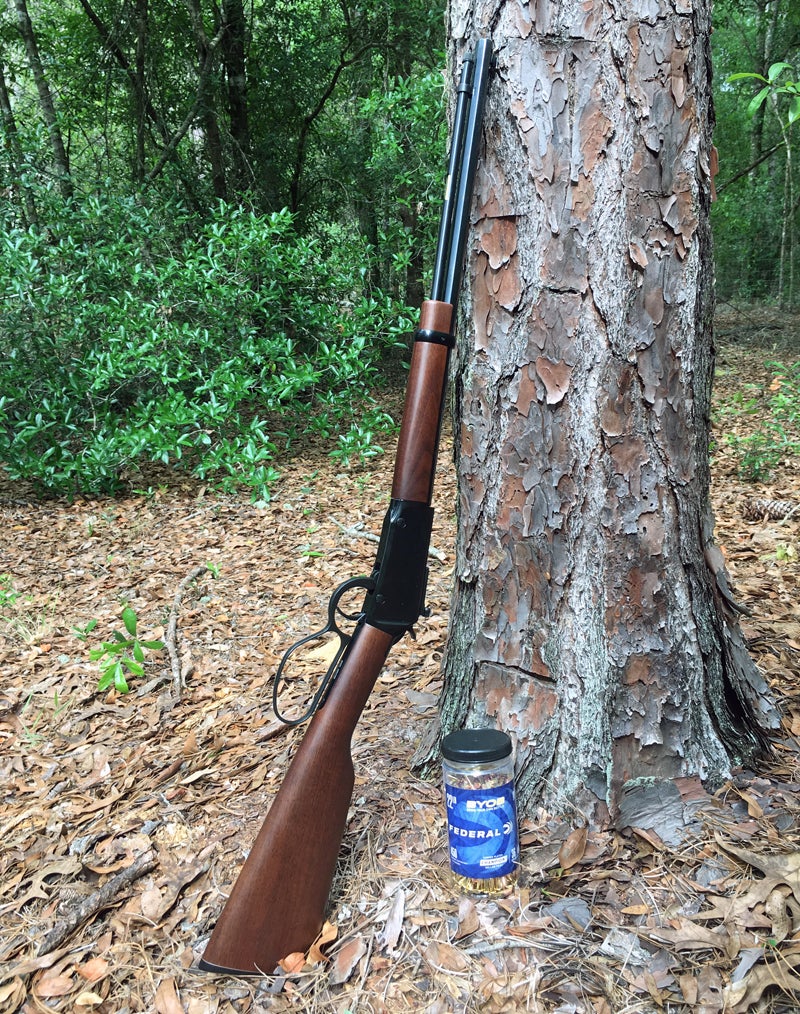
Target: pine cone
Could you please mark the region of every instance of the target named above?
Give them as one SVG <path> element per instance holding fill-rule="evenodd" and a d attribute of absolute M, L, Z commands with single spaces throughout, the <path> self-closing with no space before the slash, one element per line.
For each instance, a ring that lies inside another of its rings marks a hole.
<path fill-rule="evenodd" d="M 750 498 L 743 502 L 743 516 L 749 520 L 782 520 L 792 517 L 800 508 L 800 503 L 796 503 L 786 500 L 774 500 L 766 498 Z"/>

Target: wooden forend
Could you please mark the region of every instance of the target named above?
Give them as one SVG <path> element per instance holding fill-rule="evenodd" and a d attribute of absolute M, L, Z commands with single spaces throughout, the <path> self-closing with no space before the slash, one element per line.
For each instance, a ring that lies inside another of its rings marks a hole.
<path fill-rule="evenodd" d="M 392 489 L 392 499 L 409 500 L 430 504 L 439 439 L 440 424 L 445 394 L 450 349 L 447 345 L 417 340 L 414 345 L 402 422 L 396 457 Z M 453 308 L 450 304 L 429 300 L 422 304 L 419 329 L 451 335 Z"/>

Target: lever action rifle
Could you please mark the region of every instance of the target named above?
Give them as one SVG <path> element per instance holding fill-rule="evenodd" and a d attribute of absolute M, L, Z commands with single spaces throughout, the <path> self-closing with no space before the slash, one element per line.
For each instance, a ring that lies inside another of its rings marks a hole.
<path fill-rule="evenodd" d="M 391 647 L 426 613 L 427 560 L 433 517 L 431 502 L 450 352 L 454 344 L 455 316 L 491 56 L 490 42 L 482 39 L 463 63 L 458 89 L 447 178 L 434 269 L 431 299 L 423 303 L 414 343 L 389 503 L 371 576 L 344 581 L 331 596 L 327 628 L 302 640 L 287 651 L 276 674 L 274 697 L 277 713 L 277 692 L 284 666 L 298 647 L 329 631 L 339 636 L 339 649 L 308 711 L 313 717 L 222 912 L 200 962 L 202 970 L 232 975 L 271 975 L 282 957 L 309 948 L 321 929 L 354 785 L 351 737 Z M 342 632 L 335 622 L 341 597 L 354 588 L 365 588 L 365 599 L 351 636 Z"/>

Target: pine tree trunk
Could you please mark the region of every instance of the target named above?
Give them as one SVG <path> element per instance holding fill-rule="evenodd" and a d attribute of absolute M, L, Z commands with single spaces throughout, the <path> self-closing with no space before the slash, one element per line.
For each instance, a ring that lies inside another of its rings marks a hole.
<path fill-rule="evenodd" d="M 497 54 L 486 121 L 486 148 L 477 185 L 474 237 L 456 383 L 456 435 L 460 437 L 458 558 L 441 713 L 442 732 L 462 726 L 498 725 L 515 737 L 520 799 L 525 809 L 537 801 L 554 810 L 577 804 L 596 821 L 616 817 L 623 789 L 641 779 L 697 775 L 712 782 L 725 776 L 733 761 L 758 756 L 776 716 L 765 685 L 746 651 L 714 534 L 709 494 L 709 411 L 713 361 L 709 159 L 712 125 L 709 52 L 710 2 L 528 2 L 450 1 L 449 18 L 455 64 L 478 35 L 492 34 Z"/>

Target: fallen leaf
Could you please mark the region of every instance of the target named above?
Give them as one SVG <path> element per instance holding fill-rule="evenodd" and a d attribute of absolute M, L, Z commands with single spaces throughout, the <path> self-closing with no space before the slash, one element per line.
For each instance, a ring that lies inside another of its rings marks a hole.
<path fill-rule="evenodd" d="M 100 957 L 93 957 L 80 965 L 76 966 L 76 970 L 81 977 L 89 982 L 95 982 L 104 977 L 108 971 L 109 965 L 108 961 Z"/>
<path fill-rule="evenodd" d="M 335 955 L 330 975 L 330 982 L 335 985 L 341 984 L 349 979 L 358 963 L 367 950 L 367 945 L 362 935 L 358 935 L 340 948 Z"/>
<path fill-rule="evenodd" d="M 180 1002 L 177 992 L 174 979 L 168 978 L 161 982 L 156 991 L 154 999 L 154 1006 L 157 1014 L 184 1014 L 183 1008 Z"/>
<path fill-rule="evenodd" d="M 726 1009 L 735 1014 L 743 1014 L 759 1001 L 764 991 L 771 986 L 776 986 L 786 993 L 800 993 L 800 978 L 792 971 L 800 962 L 800 955 L 794 955 L 792 959 L 781 956 L 775 960 L 755 967 L 741 981 L 728 984 L 723 991 Z"/>
<path fill-rule="evenodd" d="M 774 942 L 780 943 L 787 937 L 791 930 L 791 922 L 788 914 L 786 897 L 780 889 L 774 889 L 767 898 L 765 904 L 765 912 L 772 924 L 770 936 Z"/>
<path fill-rule="evenodd" d="M 435 969 L 442 969 L 447 971 L 464 972 L 469 966 L 469 962 L 466 956 L 459 950 L 448 943 L 437 941 L 431 941 L 423 952 L 426 959 Z"/>
<path fill-rule="evenodd" d="M 746 849 L 734 846 L 715 834 L 718 844 L 726 851 L 747 863 L 764 874 L 768 878 L 773 878 L 788 885 L 792 890 L 796 900 L 800 903 L 800 852 L 786 853 L 762 854 Z"/>
<path fill-rule="evenodd" d="M 68 995 L 75 987 L 75 982 L 71 976 L 60 974 L 42 977 L 34 986 L 34 994 L 43 998 L 51 998 Z"/>
<path fill-rule="evenodd" d="M 634 834 L 643 839 L 655 849 L 659 851 L 665 848 L 664 842 L 660 836 L 654 831 L 636 826 L 632 826 L 631 830 Z"/>
<path fill-rule="evenodd" d="M 85 991 L 78 995 L 78 996 L 74 1001 L 75 1006 L 81 1007 L 86 1006 L 96 1006 L 104 1003 L 103 998 L 96 993 L 88 991 Z"/>
<path fill-rule="evenodd" d="M 395 893 L 392 905 L 381 937 L 382 949 L 392 951 L 396 948 L 402 928 L 405 909 L 405 891 L 401 887 Z"/>
<path fill-rule="evenodd" d="M 535 876 L 549 869 L 559 865 L 559 861 L 558 857 L 561 846 L 556 842 L 532 848 L 526 849 L 525 854 L 526 861 L 525 866 L 526 870 L 531 876 Z"/>
<path fill-rule="evenodd" d="M 659 927 L 647 931 L 647 936 L 655 943 L 668 944 L 678 951 L 708 950 L 720 950 L 734 958 L 744 941 L 736 934 L 733 938 L 724 926 L 713 929 L 698 925 L 687 918 L 670 920 L 671 925 Z M 748 937 L 747 944 L 755 938 Z"/>
<path fill-rule="evenodd" d="M 160 910 L 162 898 L 161 891 L 156 887 L 145 890 L 140 897 L 142 915 L 149 920 L 155 923 L 158 918 Z"/>
<path fill-rule="evenodd" d="M 458 922 L 458 928 L 454 938 L 458 940 L 470 935 L 478 930 L 480 925 L 477 909 L 475 904 L 470 898 L 464 897 L 459 901 Z"/>
<path fill-rule="evenodd" d="M 680 976 L 678 980 L 683 997 L 686 1003 L 692 1008 L 696 1005 L 698 992 L 698 986 L 697 979 L 692 975 L 687 973 Z"/>
<path fill-rule="evenodd" d="M 723 1009 L 724 1001 L 721 977 L 716 967 L 706 964 L 701 970 L 698 976 L 698 1014 L 713 1014 Z"/>
<path fill-rule="evenodd" d="M 569 869 L 577 864 L 583 857 L 586 847 L 588 830 L 586 826 L 575 829 L 570 833 L 562 844 L 558 853 L 559 863 L 563 870 Z"/>
<path fill-rule="evenodd" d="M 757 818 L 763 817 L 763 808 L 751 794 L 745 792 L 741 792 L 741 798 L 746 802 L 747 806 L 748 815 Z"/>
<path fill-rule="evenodd" d="M 302 970 L 306 963 L 304 952 L 293 952 L 280 960 L 278 964 L 287 974 L 294 974 Z"/>
<path fill-rule="evenodd" d="M 0 1004 L 6 1004 L 5 1009 L 12 1010 L 16 1010 L 21 1007 L 27 992 L 25 984 L 21 978 L 16 977 L 8 983 L 0 987 Z"/>
<path fill-rule="evenodd" d="M 338 927 L 330 922 L 326 921 L 319 935 L 309 949 L 307 959 L 309 964 L 314 965 L 322 963 L 328 960 L 326 955 L 322 952 L 322 948 L 336 939 L 338 935 Z"/>

